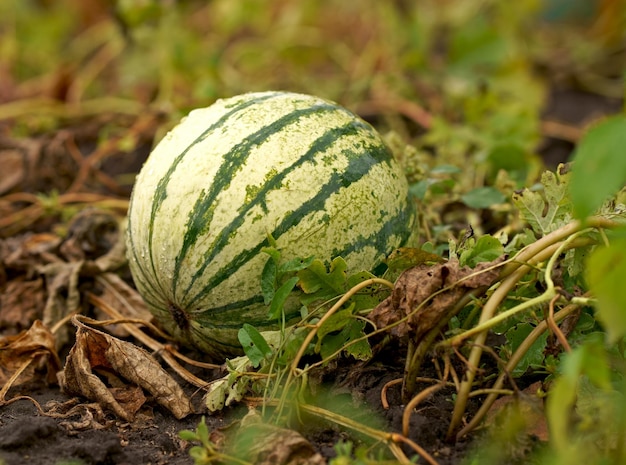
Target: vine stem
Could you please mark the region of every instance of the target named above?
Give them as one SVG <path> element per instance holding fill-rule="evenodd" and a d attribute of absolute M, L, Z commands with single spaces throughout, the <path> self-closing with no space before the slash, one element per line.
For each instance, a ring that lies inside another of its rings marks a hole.
<path fill-rule="evenodd" d="M 485 304 L 482 310 L 478 325 L 480 332 L 473 330 L 472 334 L 476 335 L 468 360 L 465 378 L 461 383 L 455 404 L 447 436 L 448 440 L 452 440 L 458 428 L 462 421 L 467 403 L 478 367 L 488 333 L 488 329 L 500 304 L 523 276 L 536 265 L 550 258 L 556 259 L 555 252 L 565 245 L 561 242 L 585 228 L 614 228 L 618 223 L 609 219 L 601 217 L 590 217 L 584 224 L 579 221 L 573 221 L 547 235 L 520 251 L 509 264 L 504 267 L 501 275 L 502 281 Z M 544 294 L 535 299 L 532 305 L 536 305 L 552 298 L 556 292 L 550 276 L 548 276 L 548 288 Z M 545 273 L 549 273 L 549 267 Z"/>
<path fill-rule="evenodd" d="M 548 264 L 544 273 L 544 278 L 547 285 L 546 290 L 542 294 L 494 316 L 486 321 L 475 326 L 436 345 L 440 348 L 460 345 L 462 341 L 470 337 L 483 332 L 493 327 L 511 317 L 528 309 L 535 307 L 551 300 L 557 297 L 556 288 L 551 276 L 551 272 L 554 267 L 556 260 L 562 251 L 573 243 L 579 234 L 588 232 L 584 230 L 571 236 L 566 240 L 558 244 L 554 244 L 541 253 L 534 259 L 532 264 L 537 264 L 544 260 L 536 260 L 537 257 L 541 258 L 549 254 L 550 256 Z M 578 247 L 594 243 L 589 240 L 583 240 L 574 245 Z"/>
<path fill-rule="evenodd" d="M 512 355 L 490 390 L 491 391 L 483 402 L 481 406 L 472 419 L 461 429 L 457 435 L 460 438 L 466 435 L 480 423 L 500 394 L 508 374 L 512 372 L 537 339 L 548 329 L 548 324 L 545 319 L 535 327 L 524 340 Z M 561 321 L 580 307 L 578 304 L 569 304 L 554 315 L 554 322 Z"/>

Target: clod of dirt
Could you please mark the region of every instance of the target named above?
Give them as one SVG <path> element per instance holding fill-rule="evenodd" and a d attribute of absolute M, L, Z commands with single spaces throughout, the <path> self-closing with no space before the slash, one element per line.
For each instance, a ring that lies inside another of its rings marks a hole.
<path fill-rule="evenodd" d="M 26 445 L 35 443 L 40 440 L 54 435 L 58 428 L 56 421 L 51 418 L 43 417 L 33 417 L 25 421 L 21 418 L 17 418 L 13 421 L 6 424 L 0 427 L 0 447 L 10 450 L 19 448 Z"/>

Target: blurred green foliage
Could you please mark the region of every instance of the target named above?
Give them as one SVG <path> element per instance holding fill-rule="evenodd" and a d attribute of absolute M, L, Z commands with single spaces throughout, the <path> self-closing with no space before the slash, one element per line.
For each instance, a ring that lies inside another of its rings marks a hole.
<path fill-rule="evenodd" d="M 481 139 L 515 132 L 514 139 L 528 147 L 533 141 L 533 125 L 543 92 L 535 80 L 531 61 L 536 58 L 535 48 L 547 27 L 542 18 L 542 1 L 530 0 L 515 2 L 464 0 L 422 0 L 417 2 L 362 0 L 353 3 L 336 0 L 250 0 L 234 1 L 78 0 L 5 2 L 0 6 L 1 50 L 4 71 L 23 95 L 64 79 L 73 100 L 107 96 L 130 98 L 179 110 L 207 104 L 216 98 L 244 92 L 274 88 L 313 93 L 352 106 L 374 100 L 410 99 L 432 109 L 438 117 L 477 124 Z M 571 50 L 585 47 L 600 51 L 603 42 L 585 40 L 588 36 L 571 44 Z"/>

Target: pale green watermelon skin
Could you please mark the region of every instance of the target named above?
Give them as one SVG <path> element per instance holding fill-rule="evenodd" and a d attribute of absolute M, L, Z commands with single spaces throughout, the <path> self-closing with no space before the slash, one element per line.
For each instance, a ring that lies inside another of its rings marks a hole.
<path fill-rule="evenodd" d="M 261 293 L 260 276 L 268 256 L 261 249 L 269 245 L 268 234 L 275 239 L 284 259 L 313 255 L 328 262 L 338 255 L 346 260 L 349 272 L 370 270 L 396 248 L 406 244 L 413 232 L 415 217 L 414 203 L 409 199 L 406 177 L 377 132 L 368 124 L 337 104 L 312 96 L 283 92 L 264 92 L 247 94 L 218 101 L 208 108 L 193 111 L 156 146 L 137 177 L 129 207 L 127 240 L 129 264 L 137 288 L 160 325 L 177 340 L 192 345 L 216 359 L 241 352 L 236 333 L 245 322 L 261 330 L 276 328 L 277 321 L 269 321 Z M 286 310 L 288 320 L 299 315 L 299 308 L 291 306 Z"/>

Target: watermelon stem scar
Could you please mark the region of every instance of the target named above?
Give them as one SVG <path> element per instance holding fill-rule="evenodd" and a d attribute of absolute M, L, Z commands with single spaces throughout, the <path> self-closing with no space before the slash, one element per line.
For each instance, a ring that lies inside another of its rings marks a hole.
<path fill-rule="evenodd" d="M 187 314 L 180 308 L 171 301 L 168 305 L 168 309 L 171 316 L 176 324 L 182 331 L 186 331 L 189 327 L 189 320 Z"/>

